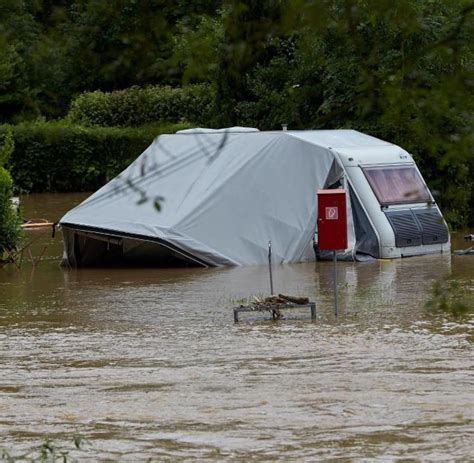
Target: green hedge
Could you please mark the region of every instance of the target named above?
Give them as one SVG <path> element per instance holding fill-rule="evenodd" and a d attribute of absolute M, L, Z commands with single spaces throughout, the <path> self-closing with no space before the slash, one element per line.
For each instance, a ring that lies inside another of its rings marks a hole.
<path fill-rule="evenodd" d="M 9 128 L 13 130 L 15 149 L 8 165 L 16 187 L 29 192 L 62 191 L 86 191 L 95 190 L 120 172 L 133 160 L 161 133 L 173 133 L 177 130 L 189 127 L 189 124 L 170 124 L 157 127 L 127 128 L 88 128 L 63 122 L 44 122 L 40 123 L 11 126 L 6 125 L 0 126 L 0 138 Z"/>
<path fill-rule="evenodd" d="M 72 101 L 68 117 L 71 122 L 89 126 L 121 127 L 126 126 L 133 127 L 151 123 L 168 123 L 184 121 L 192 121 L 195 125 L 209 124 L 213 117 L 214 112 L 215 93 L 212 87 L 206 84 L 197 84 L 181 88 L 177 88 L 154 86 L 145 88 L 133 87 L 124 90 L 111 92 L 96 91 L 82 94 Z"/>

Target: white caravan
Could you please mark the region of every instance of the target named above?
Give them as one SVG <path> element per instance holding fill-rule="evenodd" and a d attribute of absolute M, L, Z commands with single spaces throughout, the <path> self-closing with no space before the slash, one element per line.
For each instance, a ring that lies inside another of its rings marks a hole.
<path fill-rule="evenodd" d="M 361 149 L 337 148 L 337 156 L 344 169 L 343 185 L 348 188 L 356 237 L 356 251 L 380 258 L 397 258 L 425 254 L 450 252 L 450 238 L 447 225 L 436 203 L 411 155 L 396 145 L 387 144 L 383 147 L 365 147 Z"/>
<path fill-rule="evenodd" d="M 63 217 L 61 221 L 65 244 L 65 263 L 73 266 L 138 264 L 163 265 L 192 264 L 207 266 L 236 265 L 261 265 L 267 263 L 268 241 L 272 241 L 272 253 L 275 263 L 303 262 L 326 256 L 317 250 L 317 190 L 325 188 L 346 188 L 347 195 L 348 248 L 339 254 L 340 259 L 392 258 L 450 251 L 450 238 L 446 224 L 412 157 L 400 147 L 353 130 L 287 131 L 261 132 L 255 129 L 237 127 L 223 130 L 196 129 L 160 136 L 121 174 Z M 155 200 L 160 200 L 161 210 L 154 207 Z"/>

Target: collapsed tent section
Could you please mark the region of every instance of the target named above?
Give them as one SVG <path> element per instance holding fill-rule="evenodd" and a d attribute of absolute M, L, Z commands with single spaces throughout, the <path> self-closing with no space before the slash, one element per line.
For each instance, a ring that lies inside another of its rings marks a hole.
<path fill-rule="evenodd" d="M 208 266 L 231 265 L 256 265 L 266 263 L 268 241 L 272 241 L 274 258 L 280 262 L 295 262 L 314 259 L 312 241 L 316 220 L 316 191 L 326 186 L 327 182 L 342 176 L 343 170 L 330 150 L 307 142 L 285 132 L 245 132 L 237 129 L 220 132 L 202 131 L 161 136 L 134 162 L 125 171 L 62 218 L 67 262 L 72 265 L 102 264 L 109 262 L 150 260 L 158 265 L 170 260 Z"/>

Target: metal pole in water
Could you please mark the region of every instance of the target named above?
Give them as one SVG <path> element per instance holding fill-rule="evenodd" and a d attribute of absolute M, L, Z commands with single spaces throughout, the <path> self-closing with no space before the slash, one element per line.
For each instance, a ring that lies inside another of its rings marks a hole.
<path fill-rule="evenodd" d="M 269 270 L 270 286 L 271 294 L 272 296 L 274 292 L 273 287 L 272 268 L 272 262 L 271 258 L 272 256 L 271 241 L 269 241 L 268 246 L 268 260 Z"/>
<path fill-rule="evenodd" d="M 334 291 L 335 311 L 335 315 L 337 318 L 338 314 L 338 301 L 337 280 L 337 253 L 335 249 L 333 252 L 333 269 L 334 275 L 333 273 L 334 287 Z"/>

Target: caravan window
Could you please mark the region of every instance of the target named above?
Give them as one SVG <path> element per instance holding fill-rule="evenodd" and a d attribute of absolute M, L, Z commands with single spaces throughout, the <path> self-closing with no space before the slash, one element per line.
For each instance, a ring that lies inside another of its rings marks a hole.
<path fill-rule="evenodd" d="M 401 166 L 397 167 L 377 167 L 363 168 L 364 173 L 368 181 L 381 205 L 386 205 L 408 203 L 427 202 L 432 201 L 429 192 L 417 170 L 414 166 Z"/>

